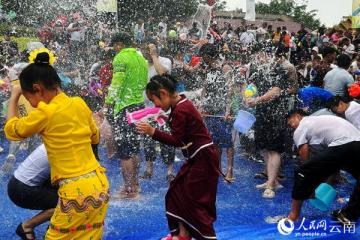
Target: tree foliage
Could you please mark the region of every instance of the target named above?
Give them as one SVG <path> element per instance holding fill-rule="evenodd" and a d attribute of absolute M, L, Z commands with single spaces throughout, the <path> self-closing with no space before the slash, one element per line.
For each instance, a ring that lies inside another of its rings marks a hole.
<path fill-rule="evenodd" d="M 293 18 L 295 22 L 303 23 L 307 27 L 314 30 L 319 28 L 321 24 L 320 20 L 316 17 L 318 12 L 317 10 L 307 11 L 307 6 L 308 0 L 303 1 L 299 4 L 294 0 L 271 0 L 270 4 L 262 3 L 260 2 L 256 4 L 256 12 L 259 14 L 287 15 Z"/>
<path fill-rule="evenodd" d="M 139 19 L 148 19 L 149 17 L 153 17 L 157 20 L 171 19 L 174 20 L 186 20 L 195 13 L 200 0 L 118 0 L 118 5 L 119 21 L 121 26 L 126 26 Z M 60 14 L 65 14 L 67 15 L 72 11 L 77 9 L 85 12 L 87 16 L 90 13 L 95 16 L 97 15 L 96 8 L 96 0 L 55 0 L 7 0 L 3 2 L 3 7 L 5 11 L 13 10 L 18 14 L 17 22 L 23 24 L 29 24 L 33 25 L 41 24 L 40 22 L 49 21 L 49 19 L 53 19 Z M 220 7 L 224 5 L 220 1 Z M 39 17 L 43 19 L 43 21 L 39 21 Z"/>

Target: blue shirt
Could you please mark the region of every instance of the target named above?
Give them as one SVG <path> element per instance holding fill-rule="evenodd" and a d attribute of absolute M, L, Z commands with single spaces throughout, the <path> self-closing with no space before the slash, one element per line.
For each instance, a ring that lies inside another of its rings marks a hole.
<path fill-rule="evenodd" d="M 324 78 L 324 89 L 329 91 L 330 92 L 334 95 L 345 96 L 348 94 L 347 91 L 348 87 L 353 83 L 354 83 L 354 79 L 351 74 L 344 69 L 339 67 L 336 67 L 326 74 Z"/>

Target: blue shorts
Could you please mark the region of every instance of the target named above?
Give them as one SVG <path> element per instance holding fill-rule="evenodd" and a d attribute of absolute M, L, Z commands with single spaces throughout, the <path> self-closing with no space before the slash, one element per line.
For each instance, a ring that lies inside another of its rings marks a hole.
<path fill-rule="evenodd" d="M 221 148 L 229 148 L 233 147 L 233 137 L 232 135 L 233 123 L 232 121 L 228 121 L 222 118 L 216 117 L 205 117 L 205 122 L 208 129 L 212 137 L 214 144 Z"/>
<path fill-rule="evenodd" d="M 117 152 L 114 157 L 123 160 L 127 160 L 139 154 L 140 154 L 140 149 L 141 135 L 137 131 L 134 124 L 129 124 L 127 121 L 126 112 L 132 112 L 144 108 L 144 104 L 139 104 L 135 105 L 132 105 L 122 109 L 120 113 L 114 118 L 113 123 L 113 127 L 116 141 L 117 145 Z"/>

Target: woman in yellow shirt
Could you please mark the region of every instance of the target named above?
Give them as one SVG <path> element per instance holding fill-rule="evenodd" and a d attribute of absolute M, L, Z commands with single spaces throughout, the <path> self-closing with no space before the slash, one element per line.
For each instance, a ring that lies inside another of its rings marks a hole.
<path fill-rule="evenodd" d="M 46 234 L 46 239 L 101 239 L 103 226 L 109 200 L 109 185 L 105 173 L 105 169 L 100 166 L 93 153 L 91 144 L 97 144 L 99 140 L 99 132 L 93 119 L 91 111 L 83 100 L 77 97 L 71 98 L 61 91 L 61 81 L 51 64 L 53 63 L 53 55 L 46 49 L 41 51 L 37 50 L 37 54 L 32 54 L 31 64 L 23 70 L 19 77 L 21 88 L 14 87 L 9 103 L 8 118 L 4 131 L 8 139 L 14 141 L 19 141 L 38 133 L 40 134 L 46 147 L 51 170 L 51 179 L 53 184 L 59 185 L 59 202 L 51 219 L 50 226 Z M 26 117 L 18 118 L 16 109 L 21 93 L 35 109 Z"/>

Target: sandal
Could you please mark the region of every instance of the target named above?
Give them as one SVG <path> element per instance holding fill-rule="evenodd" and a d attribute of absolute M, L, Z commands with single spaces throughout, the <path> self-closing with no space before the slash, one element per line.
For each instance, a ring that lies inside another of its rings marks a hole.
<path fill-rule="evenodd" d="M 16 234 L 23 240 L 35 240 L 35 236 L 34 231 L 31 231 L 25 232 L 22 226 L 22 223 L 20 223 L 17 228 L 16 230 Z M 33 238 L 29 238 L 25 235 L 29 234 L 33 235 Z"/>
<path fill-rule="evenodd" d="M 257 179 L 268 179 L 268 175 L 266 173 L 262 172 L 260 173 L 258 173 L 254 174 L 254 178 Z M 279 181 L 285 180 L 285 175 L 284 175 L 280 173 L 277 177 Z"/>
<path fill-rule="evenodd" d="M 333 219 L 343 224 L 344 225 L 349 225 L 354 222 L 356 222 L 356 220 L 348 218 L 342 211 L 343 210 L 336 210 L 332 212 L 331 215 Z"/>
<path fill-rule="evenodd" d="M 226 183 L 229 183 L 230 184 L 235 182 L 236 178 L 235 177 L 229 178 L 224 177 L 223 181 Z"/>
<path fill-rule="evenodd" d="M 191 240 L 192 238 L 190 235 L 189 237 L 183 236 L 179 236 L 181 235 L 175 236 L 174 237 L 170 234 L 169 234 L 165 237 L 160 239 L 163 240 Z"/>
<path fill-rule="evenodd" d="M 267 179 L 268 177 L 266 173 L 262 172 L 260 173 L 256 173 L 254 176 L 255 179 Z"/>
<path fill-rule="evenodd" d="M 263 198 L 271 199 L 275 197 L 275 191 L 272 189 L 269 188 L 265 189 L 265 190 L 262 195 Z"/>
<path fill-rule="evenodd" d="M 172 240 L 173 239 L 171 234 L 169 234 L 165 237 L 161 238 L 161 240 Z"/>

